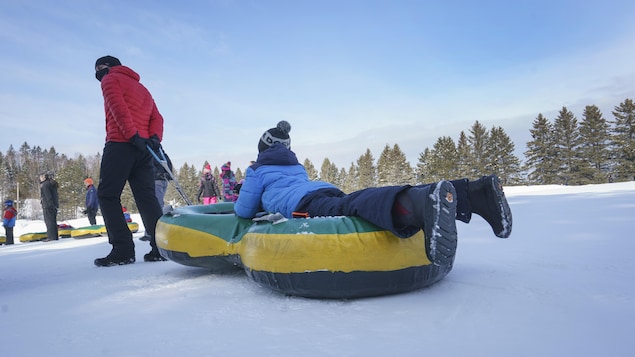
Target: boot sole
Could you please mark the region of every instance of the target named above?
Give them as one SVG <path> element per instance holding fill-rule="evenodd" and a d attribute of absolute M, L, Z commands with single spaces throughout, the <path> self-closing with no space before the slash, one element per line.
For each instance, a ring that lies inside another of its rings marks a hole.
<path fill-rule="evenodd" d="M 497 207 L 496 208 L 500 210 L 502 219 L 500 223 L 501 223 L 502 229 L 500 232 L 495 232 L 495 235 L 500 238 L 507 238 L 510 236 L 512 229 L 512 224 L 513 222 L 511 210 L 507 201 L 499 177 L 494 177 L 491 181 L 492 186 L 495 196 L 493 199 Z"/>
<path fill-rule="evenodd" d="M 456 211 L 456 191 L 453 185 L 448 181 L 440 181 L 428 197 L 426 211 L 430 212 L 429 219 L 426 223 L 426 238 L 429 242 L 428 253 L 430 260 L 436 265 L 447 265 L 451 266 L 454 260 L 457 246 Z"/>
<path fill-rule="evenodd" d="M 135 259 L 131 257 L 131 259 L 120 261 L 113 261 L 103 262 L 98 262 L 99 258 L 95 260 L 94 264 L 99 267 L 107 267 L 121 265 L 126 265 L 135 263 Z"/>

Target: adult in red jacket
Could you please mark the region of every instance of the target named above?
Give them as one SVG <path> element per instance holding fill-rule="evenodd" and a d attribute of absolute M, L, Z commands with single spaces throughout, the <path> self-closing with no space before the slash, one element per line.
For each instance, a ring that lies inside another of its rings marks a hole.
<path fill-rule="evenodd" d="M 95 64 L 95 76 L 101 83 L 104 100 L 106 123 L 106 141 L 102 156 L 98 194 L 98 198 L 112 251 L 105 257 L 94 260 L 96 266 L 109 266 L 135 263 L 135 249 L 132 235 L 122 214 L 121 195 L 126 182 L 129 183 L 146 231 L 150 236 L 151 251 L 143 257 L 145 261 L 159 261 L 166 260 L 159 254 L 155 240 L 155 228 L 158 220 L 163 213 L 155 194 L 152 156 L 146 146 L 157 149 L 163 137 L 163 120 L 149 91 L 139 82 L 140 76 L 130 68 L 122 65 L 116 57 L 105 56 L 98 59 Z"/>

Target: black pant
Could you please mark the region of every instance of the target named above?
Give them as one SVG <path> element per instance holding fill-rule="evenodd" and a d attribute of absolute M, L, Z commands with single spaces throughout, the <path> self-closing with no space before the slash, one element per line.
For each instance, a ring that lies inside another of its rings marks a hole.
<path fill-rule="evenodd" d="M 138 209 L 146 231 L 151 236 L 150 245 L 156 249 L 155 236 L 155 226 L 162 214 L 162 210 L 155 195 L 154 176 L 152 157 L 148 150 L 141 151 L 130 143 L 107 142 L 104 148 L 101 164 L 100 179 L 98 190 L 98 199 L 110 243 L 113 247 L 113 253 L 128 256 L 134 253 L 134 245 L 130 231 L 124 218 L 120 197 L 126 182 L 129 183 Z"/>
<path fill-rule="evenodd" d="M 57 208 L 53 207 L 43 207 L 43 212 L 44 220 L 47 230 L 47 240 L 57 240 L 59 236 L 58 234 L 57 215 Z"/>
<path fill-rule="evenodd" d="M 320 216 L 333 216 L 337 215 L 361 217 L 379 227 L 390 231 L 398 237 L 408 237 L 417 232 L 419 228 L 411 227 L 396 228 L 393 222 L 392 211 L 396 197 L 401 192 L 411 187 L 409 184 L 402 186 L 392 186 L 369 188 L 346 194 L 338 189 L 334 188 L 321 189 L 310 193 L 303 197 L 296 210 L 300 212 L 307 212 L 311 217 Z M 470 222 L 471 214 L 468 197 L 468 179 L 450 181 L 455 187 L 457 195 L 457 210 L 456 219 L 466 222 Z M 416 186 L 420 188 L 430 187 L 430 183 Z"/>
<path fill-rule="evenodd" d="M 14 244 L 13 227 L 10 227 L 4 226 L 5 230 L 5 235 L 6 237 L 5 244 L 8 245 Z"/>
<path fill-rule="evenodd" d="M 390 231 L 399 237 L 407 237 L 416 233 L 420 229 L 415 227 L 396 228 L 393 223 L 392 210 L 396 197 L 400 192 L 412 186 L 406 185 L 404 186 L 391 186 L 375 188 L 369 188 L 354 192 L 347 195 L 338 189 L 332 188 L 322 189 L 310 193 L 303 197 L 296 210 L 302 212 L 307 212 L 311 217 L 318 216 L 355 216 L 360 217 L 382 228 Z"/>
<path fill-rule="evenodd" d="M 86 211 L 90 225 L 96 225 L 96 220 L 97 208 L 87 208 Z"/>

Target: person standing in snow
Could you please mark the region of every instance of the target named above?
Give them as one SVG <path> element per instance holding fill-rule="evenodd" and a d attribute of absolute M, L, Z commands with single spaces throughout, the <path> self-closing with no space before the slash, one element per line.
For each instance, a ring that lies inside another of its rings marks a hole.
<path fill-rule="evenodd" d="M 40 183 L 41 203 L 43 211 L 44 220 L 47 230 L 47 237 L 44 241 L 58 240 L 59 236 L 57 221 L 57 215 L 59 207 L 58 184 L 53 178 L 51 173 L 44 173 L 40 175 Z"/>
<path fill-rule="evenodd" d="M 172 181 L 172 176 L 168 173 L 158 160 L 153 159 L 153 163 L 155 184 L 155 195 L 162 209 L 162 213 L 166 213 L 165 205 L 164 200 L 168 185 L 168 181 Z M 173 171 L 173 165 L 170 158 L 167 153 L 163 152 L 168 166 L 171 172 Z M 144 235 L 139 239 L 142 241 L 150 241 L 151 238 L 147 230 Z M 160 146 L 161 152 L 163 150 Z"/>
<path fill-rule="evenodd" d="M 474 181 L 465 179 L 438 182 L 419 186 L 392 186 L 369 188 L 346 194 L 330 183 L 309 180 L 306 170 L 298 161 L 294 152 L 290 150 L 290 123 L 282 121 L 262 135 L 258 144 L 259 153 L 256 162 L 246 170 L 246 177 L 234 207 L 237 216 L 250 219 L 262 210 L 271 213 L 279 213 L 286 218 L 328 216 L 357 216 L 391 232 L 399 238 L 408 238 L 420 230 L 436 244 L 436 254 L 443 254 L 443 247 L 456 243 L 457 236 L 456 219 L 468 223 L 473 213 L 480 215 L 488 222 L 497 237 L 506 238 L 511 234 L 512 216 L 499 179 L 496 175 L 486 176 Z"/>
<path fill-rule="evenodd" d="M 135 247 L 131 233 L 122 214 L 121 195 L 127 181 L 129 184 L 146 230 L 150 236 L 151 251 L 144 255 L 144 262 L 165 261 L 159 252 L 155 240 L 156 223 L 162 214 L 162 209 L 155 195 L 153 160 L 148 148 L 158 151 L 163 135 L 163 119 L 149 91 L 139 82 L 140 76 L 130 68 L 122 65 L 118 58 L 111 56 L 104 56 L 95 61 L 95 77 L 101 84 L 104 101 L 106 128 L 106 141 L 103 152 L 101 164 L 98 199 L 110 243 L 112 247 L 111 252 L 106 257 L 95 259 L 94 264 L 98 266 L 109 266 L 135 263 Z"/>
<path fill-rule="evenodd" d="M 155 195 L 163 211 L 165 205 L 164 201 L 166 192 L 168 187 L 168 182 L 172 180 L 172 176 L 165 169 L 156 159 L 153 159 L 153 164 L 155 184 Z M 170 158 L 167 153 L 163 152 L 169 169 L 173 173 L 173 165 Z M 162 151 L 164 150 L 161 147 L 158 148 Z"/>
<path fill-rule="evenodd" d="M 17 211 L 14 206 L 14 202 L 11 200 L 6 200 L 4 204 L 3 222 L 3 226 L 5 230 L 6 241 L 5 242 L 6 245 L 10 245 L 14 244 L 14 239 L 13 230 L 16 222 L 17 216 Z"/>
<path fill-rule="evenodd" d="M 96 216 L 99 206 L 98 204 L 97 191 L 94 185 L 92 178 L 87 178 L 83 181 L 86 189 L 85 206 L 84 214 L 87 214 L 90 225 L 96 225 Z"/>
<path fill-rule="evenodd" d="M 220 177 L 222 181 L 223 193 L 223 200 L 227 202 L 235 202 L 239 196 L 236 195 L 235 188 L 237 181 L 233 172 L 231 169 L 231 163 L 229 160 L 227 163 L 223 164 L 221 168 L 221 172 L 222 172 Z"/>
<path fill-rule="evenodd" d="M 200 204 L 202 195 L 203 199 L 203 204 L 206 205 L 210 204 L 217 203 L 218 196 L 220 196 L 217 184 L 215 178 L 211 172 L 211 168 L 210 164 L 206 164 L 203 170 L 203 175 L 199 183 L 199 189 L 197 195 L 197 199 Z"/>

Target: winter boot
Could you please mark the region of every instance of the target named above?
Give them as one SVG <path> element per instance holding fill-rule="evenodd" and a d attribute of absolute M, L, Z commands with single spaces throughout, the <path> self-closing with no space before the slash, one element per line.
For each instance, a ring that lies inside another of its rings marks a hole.
<path fill-rule="evenodd" d="M 153 248 L 150 252 L 144 255 L 144 260 L 145 262 L 149 262 L 166 261 L 166 259 L 160 255 L 160 254 L 157 248 Z"/>
<path fill-rule="evenodd" d="M 441 181 L 426 187 L 412 187 L 398 195 L 396 208 L 398 212 L 394 217 L 395 224 L 406 226 L 415 226 L 423 229 L 428 246 L 426 248 L 429 257 L 434 264 L 447 265 L 452 264 L 457 246 L 457 232 L 455 219 L 456 213 L 456 193 L 453 185 L 448 181 Z"/>
<path fill-rule="evenodd" d="M 499 178 L 494 174 L 489 176 L 484 176 L 477 180 L 468 182 L 468 197 L 469 205 L 473 213 L 478 214 L 486 220 L 492 228 L 496 236 L 500 238 L 506 238 L 510 236 L 512 229 L 512 216 L 511 211 L 503 191 L 503 188 Z"/>
<path fill-rule="evenodd" d="M 106 257 L 102 258 L 95 259 L 94 264 L 99 267 L 106 267 L 118 265 L 122 265 L 131 264 L 135 262 L 135 258 L 134 251 L 130 254 L 122 254 L 116 253 L 114 249 Z"/>

